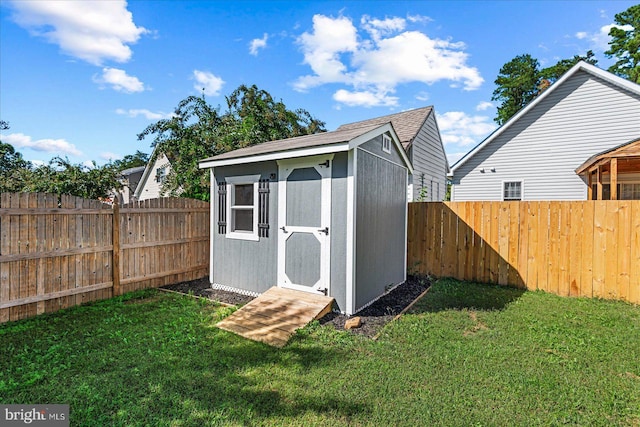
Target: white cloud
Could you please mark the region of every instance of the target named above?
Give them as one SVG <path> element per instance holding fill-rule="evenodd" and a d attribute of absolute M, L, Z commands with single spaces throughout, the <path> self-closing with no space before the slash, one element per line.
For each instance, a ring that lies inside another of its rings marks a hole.
<path fill-rule="evenodd" d="M 476 144 L 488 136 L 497 126 L 489 117 L 480 115 L 474 116 L 470 116 L 463 112 L 452 111 L 437 115 L 438 126 L 442 136 L 443 143 L 446 145 L 456 145 L 458 148 Z"/>
<path fill-rule="evenodd" d="M 486 110 L 494 107 L 493 103 L 486 101 L 481 101 L 476 107 L 476 111 L 486 111 Z"/>
<path fill-rule="evenodd" d="M 11 2 L 14 10 L 13 18 L 16 23 L 26 29 L 33 35 L 44 38 L 49 42 L 57 45 L 66 54 L 95 65 L 101 65 L 107 60 L 126 62 L 131 58 L 132 52 L 129 45 L 138 41 L 141 35 L 148 32 L 145 28 L 136 26 L 131 13 L 127 9 L 126 0 L 98 1 L 75 1 L 67 0 L 45 1 L 15 1 Z"/>
<path fill-rule="evenodd" d="M 575 37 L 580 40 L 587 40 L 591 49 L 596 51 L 603 52 L 609 49 L 609 40 L 610 42 L 609 31 L 615 27 L 620 28 L 626 31 L 630 31 L 634 28 L 630 25 L 621 26 L 614 24 L 610 24 L 601 27 L 598 32 L 591 33 L 582 31 L 575 34 Z"/>
<path fill-rule="evenodd" d="M 249 45 L 249 53 L 252 55 L 257 56 L 259 49 L 264 49 L 267 45 L 268 38 L 268 34 L 264 32 L 263 38 L 257 38 L 252 40 Z"/>
<path fill-rule="evenodd" d="M 455 152 L 453 153 L 447 153 L 447 159 L 449 163 L 449 165 L 453 165 L 454 164 L 466 154 L 468 152 Z"/>
<path fill-rule="evenodd" d="M 149 120 L 157 120 L 170 118 L 174 116 L 174 113 L 154 112 L 147 109 L 130 109 L 126 110 L 120 108 L 115 110 L 116 114 L 125 115 L 129 117 L 134 118 L 141 116 Z"/>
<path fill-rule="evenodd" d="M 409 22 L 416 23 L 428 23 L 433 21 L 433 19 L 427 16 L 421 15 L 407 15 L 407 19 Z"/>
<path fill-rule="evenodd" d="M 420 91 L 422 92 L 417 93 L 415 97 L 417 100 L 425 102 L 429 100 L 430 98 L 429 93 L 424 91 Z"/>
<path fill-rule="evenodd" d="M 361 19 L 362 26 L 371 36 L 376 41 L 380 40 L 381 37 L 395 33 L 404 30 L 406 26 L 406 22 L 405 19 L 397 17 L 391 18 L 386 18 L 383 20 L 372 18 L 365 14 Z"/>
<path fill-rule="evenodd" d="M 352 101 L 356 94 L 362 99 L 367 95 L 373 105 L 389 105 L 390 99 L 398 99 L 387 95 L 394 93 L 397 85 L 415 82 L 430 85 L 440 81 L 450 81 L 468 90 L 478 89 L 484 81 L 476 67 L 467 66 L 468 54 L 463 51 L 466 47 L 464 43 L 432 38 L 421 32 L 406 30 L 406 19 L 399 18 L 374 19 L 365 15 L 361 20 L 362 32 L 358 32 L 352 21 L 346 17 L 334 18 L 316 14 L 313 18 L 313 30 L 302 34 L 297 40 L 304 56 L 304 63 L 310 66 L 313 74 L 302 76 L 294 82 L 294 88 L 302 92 L 317 86 L 330 83 L 338 83 L 353 87 L 353 91 L 342 90 L 334 94 L 334 99 L 338 98 Z"/>
<path fill-rule="evenodd" d="M 351 92 L 340 88 L 333 96 L 333 99 L 348 106 L 362 106 L 366 107 L 387 106 L 398 106 L 398 97 L 387 96 L 385 93 L 375 93 L 367 91 L 355 91 Z"/>
<path fill-rule="evenodd" d="M 219 93 L 225 82 L 219 77 L 209 72 L 197 70 L 194 70 L 193 77 L 195 80 L 194 88 L 199 91 L 204 90 L 204 94 L 208 96 L 217 96 Z"/>
<path fill-rule="evenodd" d="M 110 85 L 114 90 L 125 93 L 130 93 L 141 92 L 145 90 L 144 84 L 136 77 L 127 75 L 124 70 L 113 68 L 103 68 L 101 76 L 94 76 L 94 82 L 105 85 Z"/>
<path fill-rule="evenodd" d="M 122 157 L 121 155 L 110 152 L 103 152 L 98 156 L 102 159 L 107 161 L 111 161 L 121 159 Z"/>
<path fill-rule="evenodd" d="M 63 139 L 45 139 L 33 140 L 30 136 L 19 133 L 15 133 L 2 136 L 2 141 L 12 145 L 17 148 L 28 148 L 35 151 L 54 153 L 57 155 L 65 155 L 63 154 L 79 156 L 83 153 L 72 144 Z"/>

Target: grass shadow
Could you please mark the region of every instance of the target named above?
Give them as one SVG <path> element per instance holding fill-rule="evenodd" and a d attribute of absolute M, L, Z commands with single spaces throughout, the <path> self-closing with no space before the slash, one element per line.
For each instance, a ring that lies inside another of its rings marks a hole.
<path fill-rule="evenodd" d="M 527 290 L 519 288 L 499 285 L 465 282 L 449 278 L 442 278 L 434 282 L 425 296 L 418 300 L 408 312 L 413 313 L 436 312 L 448 310 L 458 310 L 465 309 L 486 311 L 501 310 L 518 299 Z"/>

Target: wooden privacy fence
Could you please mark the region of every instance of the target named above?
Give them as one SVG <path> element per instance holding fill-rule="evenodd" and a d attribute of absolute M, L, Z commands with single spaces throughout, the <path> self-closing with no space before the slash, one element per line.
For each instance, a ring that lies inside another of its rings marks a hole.
<path fill-rule="evenodd" d="M 565 202 L 533 201 L 529 202 L 454 202 L 410 203 L 408 216 L 408 268 L 419 273 L 468 281 L 475 281 L 505 285 L 509 284 L 532 290 L 538 289 L 566 296 L 579 296 L 621 299 L 640 304 L 640 201 L 585 201 Z"/>
<path fill-rule="evenodd" d="M 198 200 L 161 198 L 122 206 L 105 204 L 72 196 L 36 193 L 1 193 L 0 198 L 0 322 L 13 321 L 95 300 L 104 299 L 129 291 L 163 285 L 203 277 L 208 274 L 209 254 L 209 204 Z"/>

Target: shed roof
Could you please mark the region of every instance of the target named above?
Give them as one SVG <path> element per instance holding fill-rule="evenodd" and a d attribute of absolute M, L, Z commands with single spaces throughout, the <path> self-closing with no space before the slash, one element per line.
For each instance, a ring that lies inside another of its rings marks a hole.
<path fill-rule="evenodd" d="M 380 124 L 364 126 L 340 131 L 325 132 L 266 142 L 238 149 L 221 154 L 202 160 L 201 162 L 215 161 L 246 157 L 305 148 L 309 148 L 346 142 L 380 126 Z"/>
<path fill-rule="evenodd" d="M 580 61 L 564 74 L 553 84 L 546 90 L 514 115 L 507 122 L 497 129 L 454 164 L 451 169 L 451 174 L 454 175 L 456 170 L 458 169 L 482 149 L 496 139 L 521 118 L 560 87 L 568 80 L 577 73 L 581 71 L 585 72 L 602 79 L 622 89 L 633 93 L 640 94 L 640 85 L 634 83 L 583 61 Z"/>
<path fill-rule="evenodd" d="M 375 118 L 352 123 L 344 124 L 338 127 L 337 131 L 355 129 L 362 126 L 379 125 L 391 122 L 405 151 L 411 144 L 425 122 L 429 115 L 433 110 L 433 106 L 428 106 Z"/>

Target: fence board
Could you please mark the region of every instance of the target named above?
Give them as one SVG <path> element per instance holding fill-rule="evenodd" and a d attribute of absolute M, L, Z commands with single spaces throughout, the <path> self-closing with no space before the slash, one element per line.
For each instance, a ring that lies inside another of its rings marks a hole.
<path fill-rule="evenodd" d="M 165 199 L 123 206 L 120 212 L 100 202 L 69 196 L 39 193 L 29 194 L 1 193 L 0 199 L 0 322 L 11 321 L 95 300 L 110 298 L 119 276 L 122 291 L 161 286 L 166 284 L 207 276 L 209 269 L 209 203 L 184 199 Z M 118 237 L 112 234 L 119 229 Z"/>
<path fill-rule="evenodd" d="M 409 207 L 409 231 L 412 241 L 408 248 L 408 257 L 417 271 L 438 276 L 450 276 L 462 280 L 476 280 L 485 282 L 518 286 L 532 290 L 539 289 L 565 296 L 580 296 L 622 299 L 640 304 L 640 201 L 600 201 L 566 202 L 533 201 L 529 202 L 507 202 L 411 203 Z M 430 242 L 432 239 L 441 243 L 429 245 L 425 251 L 416 242 Z"/>

